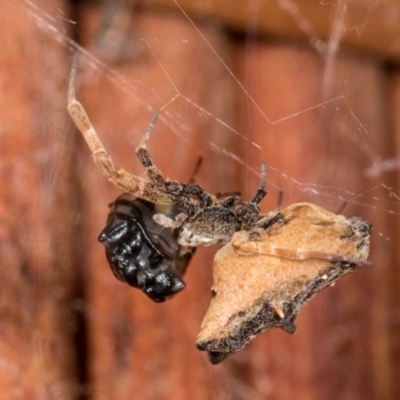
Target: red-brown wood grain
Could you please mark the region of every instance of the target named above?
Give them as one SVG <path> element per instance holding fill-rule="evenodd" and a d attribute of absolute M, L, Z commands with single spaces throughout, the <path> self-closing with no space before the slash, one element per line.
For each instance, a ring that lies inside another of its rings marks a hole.
<path fill-rule="evenodd" d="M 63 95 L 58 89 L 65 80 L 65 51 L 55 42 L 46 42 L 46 37 L 33 20 L 28 19 L 7 2 L 2 2 L 0 19 L 2 42 L 0 54 L 0 107 L 1 111 L 0 156 L 0 279 L 1 283 L 0 300 L 0 390 L 2 399 L 23 399 L 54 398 L 75 399 L 79 389 L 79 373 L 75 337 L 77 330 L 77 320 L 72 301 L 76 295 L 77 274 L 74 263 L 72 235 L 74 228 L 74 213 L 77 205 L 73 173 L 69 149 L 74 143 L 61 135 L 66 123 Z M 66 5 L 61 1 L 53 2 L 54 7 L 62 8 Z M 51 9 L 42 3 L 43 11 Z"/>

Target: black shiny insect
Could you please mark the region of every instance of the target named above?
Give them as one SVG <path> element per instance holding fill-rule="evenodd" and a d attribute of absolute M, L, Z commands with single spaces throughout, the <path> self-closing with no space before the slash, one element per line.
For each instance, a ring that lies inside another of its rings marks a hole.
<path fill-rule="evenodd" d="M 169 297 L 183 290 L 186 286 L 182 278 L 195 251 L 194 247 L 183 247 L 178 244 L 179 229 L 166 228 L 152 220 L 155 214 L 163 214 L 172 219 L 181 212 L 178 206 L 170 206 L 160 209 L 155 204 L 135 197 L 129 194 L 123 194 L 117 198 L 115 202 L 111 204 L 106 226 L 100 234 L 98 239 L 105 247 L 107 259 L 115 277 L 131 286 L 141 289 L 146 295 L 156 302 L 163 302 Z"/>

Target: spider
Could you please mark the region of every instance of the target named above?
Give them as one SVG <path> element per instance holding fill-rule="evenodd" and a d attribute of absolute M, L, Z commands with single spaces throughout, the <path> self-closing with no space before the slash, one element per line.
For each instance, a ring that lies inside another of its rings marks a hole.
<path fill-rule="evenodd" d="M 93 157 L 95 163 L 110 182 L 125 192 L 133 195 L 138 198 L 160 206 L 177 206 L 181 212 L 171 218 L 167 216 L 155 214 L 154 219 L 160 224 L 166 227 L 180 230 L 178 240 L 179 246 L 190 247 L 206 246 L 229 242 L 235 231 L 251 229 L 257 221 L 260 209 L 258 205 L 266 194 L 266 169 L 265 162 L 261 164 L 260 184 L 253 199 L 249 202 L 243 202 L 237 194 L 232 195 L 220 194 L 213 195 L 208 193 L 200 186 L 194 183 L 183 183 L 165 178 L 153 163 L 146 148 L 159 113 L 155 114 L 136 150 L 136 154 L 146 170 L 150 182 L 115 167 L 113 161 L 104 148 L 81 103 L 76 98 L 74 85 L 76 70 L 75 62 L 71 71 L 68 93 L 68 110 L 75 124 L 85 138 Z"/>
<path fill-rule="evenodd" d="M 101 233 L 98 239 L 105 247 L 107 258 L 113 273 L 118 279 L 141 290 L 154 301 L 162 302 L 185 288 L 185 283 L 181 279 L 197 247 L 229 242 L 235 231 L 250 229 L 257 221 L 259 214 L 258 204 L 266 194 L 266 179 L 265 162 L 261 166 L 260 185 L 253 199 L 246 204 L 241 200 L 238 192 L 209 194 L 192 179 L 186 184 L 164 178 L 152 161 L 147 150 L 147 144 L 159 114 L 155 114 L 136 151 L 139 160 L 146 169 L 150 182 L 132 175 L 122 169 L 117 169 L 104 148 L 83 107 L 76 99 L 74 84 L 76 72 L 76 62 L 73 63 L 68 92 L 68 110 L 75 124 L 84 136 L 96 164 L 108 179 L 125 193 L 110 205 L 110 211 L 106 226 Z"/>

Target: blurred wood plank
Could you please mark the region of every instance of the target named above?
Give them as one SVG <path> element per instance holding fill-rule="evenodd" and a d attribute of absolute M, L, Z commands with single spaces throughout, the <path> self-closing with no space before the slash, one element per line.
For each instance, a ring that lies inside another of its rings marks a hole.
<path fill-rule="evenodd" d="M 56 398 L 75 399 L 80 390 L 75 336 L 78 328 L 76 315 L 72 306 L 76 293 L 76 274 L 74 268 L 73 244 L 74 215 L 77 194 L 72 165 L 72 142 L 64 139 L 66 119 L 64 94 L 65 89 L 66 61 L 64 49 L 54 40 L 50 40 L 27 13 L 23 12 L 11 2 L 1 1 L 0 25 L 2 40 L 0 56 L 0 175 L 0 279 L 1 283 L 0 302 L 0 377 L 1 397 L 5 399 L 52 399 Z M 54 1 L 51 5 L 42 1 L 40 5 L 43 12 L 66 9 L 64 1 Z"/>
<path fill-rule="evenodd" d="M 270 36 L 278 38 L 285 38 L 295 41 L 300 40 L 315 47 L 323 54 L 327 55 L 337 44 L 341 47 L 395 62 L 400 62 L 400 44 L 398 40 L 400 36 L 400 3 L 396 0 L 381 0 L 377 2 L 358 0 L 331 2 L 320 2 L 305 0 L 276 1 L 262 0 L 256 2 L 246 1 L 215 0 L 210 2 L 187 0 L 174 1 L 170 0 L 135 0 L 135 4 L 142 3 L 145 9 L 163 7 L 182 16 L 181 7 L 190 17 L 194 21 L 204 18 L 246 34 L 250 23 L 252 35 Z"/>

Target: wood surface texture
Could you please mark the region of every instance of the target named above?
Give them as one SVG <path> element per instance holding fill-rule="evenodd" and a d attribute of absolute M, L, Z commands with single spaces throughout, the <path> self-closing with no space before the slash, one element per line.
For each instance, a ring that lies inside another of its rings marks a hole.
<path fill-rule="evenodd" d="M 164 9 L 174 13 L 181 14 L 182 10 L 192 18 L 210 18 L 216 23 L 220 23 L 236 32 L 245 33 L 249 28 L 249 21 L 251 21 L 252 29 L 265 36 L 291 40 L 297 42 L 308 43 L 312 34 L 320 39 L 313 43 L 322 50 L 329 50 L 329 42 L 339 40 L 342 47 L 364 54 L 372 53 L 377 57 L 400 62 L 400 45 L 398 41 L 400 34 L 399 14 L 400 10 L 400 3 L 396 0 L 381 0 L 377 3 L 363 0 L 353 0 L 332 2 L 326 1 L 319 2 L 306 0 L 278 0 L 274 1 L 262 0 L 257 2 L 247 1 L 216 0 L 207 2 L 200 0 L 130 0 L 134 4 L 141 4 L 144 8 Z"/>

